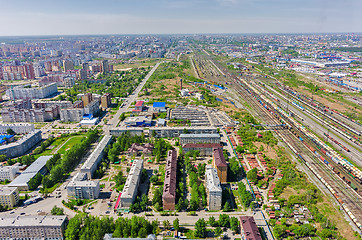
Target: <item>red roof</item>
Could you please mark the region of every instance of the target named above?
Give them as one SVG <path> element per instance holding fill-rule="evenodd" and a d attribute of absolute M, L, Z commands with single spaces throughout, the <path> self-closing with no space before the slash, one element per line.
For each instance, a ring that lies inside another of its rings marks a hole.
<path fill-rule="evenodd" d="M 143 106 L 144 102 L 145 101 L 137 101 L 135 105 L 136 106 Z"/>
<path fill-rule="evenodd" d="M 169 151 L 168 152 L 168 153 L 165 171 L 165 176 L 163 192 L 163 199 L 175 199 L 176 195 L 176 181 L 177 175 L 176 177 L 177 165 L 177 154 L 175 150 L 174 149 Z"/>
<path fill-rule="evenodd" d="M 225 166 L 226 168 L 227 164 L 226 161 L 224 157 L 223 152 L 221 148 L 214 148 L 213 151 L 214 156 L 215 164 L 217 167 L 223 167 Z"/>

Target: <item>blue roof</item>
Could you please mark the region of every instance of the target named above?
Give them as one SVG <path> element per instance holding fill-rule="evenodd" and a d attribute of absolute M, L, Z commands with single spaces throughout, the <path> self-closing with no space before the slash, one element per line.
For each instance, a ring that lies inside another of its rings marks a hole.
<path fill-rule="evenodd" d="M 153 105 L 153 107 L 165 107 L 166 105 L 166 103 L 164 102 L 154 102 Z"/>
<path fill-rule="evenodd" d="M 14 137 L 14 135 L 0 135 L 0 144 L 4 144 L 3 143 L 7 141 L 3 139 L 5 138 L 8 139 L 12 139 L 10 138 Z"/>

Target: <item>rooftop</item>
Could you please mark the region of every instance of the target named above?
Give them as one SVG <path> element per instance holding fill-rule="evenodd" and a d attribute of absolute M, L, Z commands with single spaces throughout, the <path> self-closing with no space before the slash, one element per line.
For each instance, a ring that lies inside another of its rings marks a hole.
<path fill-rule="evenodd" d="M 112 138 L 113 137 L 109 135 L 105 135 L 94 150 L 83 165 L 81 169 L 91 169 L 97 160 L 99 156 L 104 150 L 107 145 L 108 145 Z"/>
<path fill-rule="evenodd" d="M 175 150 L 173 149 L 174 150 L 169 150 L 167 156 L 167 160 L 165 170 L 165 176 L 163 192 L 163 198 L 170 198 L 168 197 L 175 198 L 176 196 L 176 177 L 177 171 L 177 154 Z"/>
<path fill-rule="evenodd" d="M 217 174 L 217 170 L 214 168 L 209 167 L 209 168 L 206 169 L 205 176 L 206 174 L 207 187 L 209 192 L 222 192 L 222 188 L 221 187 L 219 178 Z"/>
<path fill-rule="evenodd" d="M 136 106 L 143 106 L 144 102 L 145 101 L 137 101 L 135 105 Z"/>
<path fill-rule="evenodd" d="M 262 240 L 261 235 L 256 224 L 255 220 L 253 216 L 240 216 L 240 223 L 244 232 L 245 238 L 245 240 Z"/>
<path fill-rule="evenodd" d="M 219 167 L 227 166 L 227 164 L 225 160 L 225 158 L 223 154 L 223 152 L 221 148 L 214 148 L 213 152 L 215 164 L 218 168 Z"/>
<path fill-rule="evenodd" d="M 143 166 L 143 160 L 135 160 L 132 166 L 123 189 L 122 193 L 121 198 L 132 198 L 134 193 L 137 189 L 136 186 L 138 182 L 138 180 L 141 175 L 142 170 Z"/>
<path fill-rule="evenodd" d="M 185 144 L 184 143 L 183 148 L 222 148 L 222 144 L 210 143 L 202 143 L 200 144 Z"/>
<path fill-rule="evenodd" d="M 18 188 L 14 187 L 0 186 L 0 195 L 9 195 L 13 193 L 13 192 L 17 190 L 17 189 Z"/>
<path fill-rule="evenodd" d="M 218 134 L 180 134 L 180 136 L 178 137 L 183 138 L 220 138 L 220 135 Z"/>
<path fill-rule="evenodd" d="M 55 216 L 52 215 L 48 216 L 21 216 L 5 217 L 1 217 L 0 220 L 0 227 L 17 227 L 36 226 L 45 226 L 60 227 L 64 222 L 67 218 L 66 216 Z"/>
<path fill-rule="evenodd" d="M 164 102 L 154 102 L 153 105 L 153 107 L 165 107 L 166 105 L 166 103 Z"/>
<path fill-rule="evenodd" d="M 31 178 L 32 178 L 44 167 L 46 163 L 52 156 L 41 156 L 35 161 L 22 173 L 11 182 L 8 186 L 27 186 L 27 184 Z"/>

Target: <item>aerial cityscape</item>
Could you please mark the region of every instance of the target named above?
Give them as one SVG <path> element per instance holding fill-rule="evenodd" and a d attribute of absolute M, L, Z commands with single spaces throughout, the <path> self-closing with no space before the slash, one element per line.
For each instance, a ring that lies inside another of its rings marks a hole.
<path fill-rule="evenodd" d="M 83 1 L 58 3 L 36 0 L 31 4 L 27 1 L 3 3 L 4 12 L 0 19 L 6 26 L 0 28 L 0 239 L 9 240 L 31 239 L 36 240 L 204 239 L 270 240 L 279 239 L 362 239 L 362 35 L 360 27 L 362 4 L 356 0 L 353 8 L 334 1 L 323 11 L 310 0 L 301 3 L 233 0 L 193 1 L 189 0 L 171 1 L 152 0 L 135 3 L 108 0 L 104 2 Z M 339 9 L 346 10 L 334 19 L 329 16 Z M 296 25 L 303 14 L 309 19 Z M 278 17 L 272 14 L 281 9 Z M 353 21 L 344 25 L 348 17 Z"/>

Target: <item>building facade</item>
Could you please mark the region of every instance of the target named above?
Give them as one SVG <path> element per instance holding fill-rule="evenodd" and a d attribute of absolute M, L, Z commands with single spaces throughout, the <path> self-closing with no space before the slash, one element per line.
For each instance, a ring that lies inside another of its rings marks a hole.
<path fill-rule="evenodd" d="M 206 177 L 207 192 L 208 198 L 208 202 L 209 210 L 220 210 L 222 207 L 222 190 L 219 178 L 217 172 L 218 171 L 214 168 L 208 167 L 210 168 L 207 168 L 205 173 Z"/>
<path fill-rule="evenodd" d="M 202 127 L 150 127 L 149 129 L 149 133 L 151 137 L 154 131 L 155 137 L 169 138 L 178 137 L 186 132 L 188 133 L 186 134 L 216 134 L 217 132 L 217 128 L 211 127 L 206 127 L 200 126 Z"/>
<path fill-rule="evenodd" d="M 23 239 L 32 240 L 45 239 L 60 240 L 64 239 L 64 233 L 68 220 L 66 216 L 55 216 L 49 215 L 51 216 L 9 216 L 0 218 L 0 239 Z"/>
<path fill-rule="evenodd" d="M 18 166 L 0 166 L 0 181 L 4 181 L 7 180 L 11 181 L 15 179 L 17 173 L 19 168 Z"/>
<path fill-rule="evenodd" d="M 180 137 L 180 143 L 181 145 L 186 144 L 196 144 L 203 143 L 220 144 L 220 135 L 218 134 L 180 134 L 179 139 Z"/>
<path fill-rule="evenodd" d="M 111 95 L 108 93 L 104 94 L 101 98 L 101 107 L 105 109 L 110 107 L 111 105 Z"/>
<path fill-rule="evenodd" d="M 9 129 L 13 130 L 16 134 L 25 134 L 27 133 L 35 130 L 34 125 L 35 124 L 27 124 L 21 123 L 23 124 L 0 124 L 0 133 L 3 134 L 7 133 L 8 128 Z"/>
<path fill-rule="evenodd" d="M 222 184 L 227 182 L 227 168 L 228 168 L 223 152 L 221 148 L 214 148 L 213 151 L 213 166 L 216 170 L 217 169 L 218 176 Z"/>
<path fill-rule="evenodd" d="M 40 130 L 36 130 L 28 133 L 19 140 L 15 142 L 8 144 L 0 146 L 0 155 L 5 155 L 9 158 L 13 158 L 16 157 L 23 155 L 32 148 L 39 142 L 41 141 L 41 132 Z"/>
<path fill-rule="evenodd" d="M 11 100 L 22 99 L 40 99 L 48 97 L 57 93 L 57 85 L 56 83 L 53 83 L 40 87 L 35 88 L 29 87 L 31 85 L 23 86 L 17 86 L 13 88 L 6 91 L 6 93 L 10 98 Z"/>
<path fill-rule="evenodd" d="M 165 171 L 165 176 L 163 192 L 162 201 L 163 199 L 163 210 L 175 210 L 176 195 L 176 191 L 177 169 L 177 153 L 174 149 L 168 151 L 166 164 Z"/>
<path fill-rule="evenodd" d="M 120 207 L 127 208 L 129 208 L 134 201 L 138 193 L 138 189 L 142 173 L 143 165 L 143 160 L 135 160 L 133 163 L 122 192 L 122 194 L 120 198 Z"/>
<path fill-rule="evenodd" d="M 17 187 L 14 187 L 0 186 L 0 205 L 4 206 L 3 207 L 7 206 L 11 208 L 15 206 L 19 203 L 19 191 Z"/>
<path fill-rule="evenodd" d="M 68 109 L 61 109 L 60 112 L 60 120 L 64 122 L 80 122 L 83 118 L 84 112 L 84 108 L 70 108 Z"/>
<path fill-rule="evenodd" d="M 186 153 L 190 151 L 198 151 L 200 152 L 200 156 L 212 156 L 213 154 L 213 149 L 216 148 L 222 148 L 222 145 L 220 144 L 206 143 L 204 144 L 185 144 L 181 147 L 183 147 L 183 152 Z"/>

